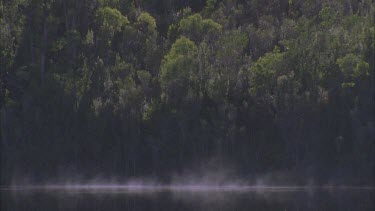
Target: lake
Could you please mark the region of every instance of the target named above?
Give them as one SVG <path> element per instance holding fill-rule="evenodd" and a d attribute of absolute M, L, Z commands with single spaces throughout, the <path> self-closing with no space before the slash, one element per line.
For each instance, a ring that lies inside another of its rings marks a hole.
<path fill-rule="evenodd" d="M 267 211 L 304 211 L 308 210 L 325 211 L 371 211 L 375 210 L 374 199 L 374 189 L 368 189 L 346 188 L 342 189 L 318 188 L 314 189 L 296 188 L 282 188 L 257 190 L 249 188 L 240 189 L 232 188 L 223 189 L 219 188 L 191 188 L 158 188 L 134 189 L 122 188 L 116 189 L 106 188 L 93 190 L 89 189 L 81 188 L 70 190 L 56 188 L 46 189 L 37 189 L 1 190 L 1 211 L 121 211 L 125 210 L 134 211 L 166 211 L 170 210 L 189 211 L 246 211 L 250 210 Z"/>

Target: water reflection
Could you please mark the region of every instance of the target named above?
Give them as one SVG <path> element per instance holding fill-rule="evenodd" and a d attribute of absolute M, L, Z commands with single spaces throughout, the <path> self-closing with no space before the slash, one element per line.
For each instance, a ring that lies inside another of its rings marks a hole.
<path fill-rule="evenodd" d="M 323 190 L 305 191 L 307 190 L 281 191 L 211 191 L 207 192 L 201 191 L 171 191 L 165 190 L 154 192 L 140 192 L 118 191 L 111 192 L 105 191 L 66 191 L 52 190 L 48 191 L 44 190 L 24 191 L 3 191 L 1 193 L 1 211 L 90 211 L 103 210 L 118 211 L 122 210 L 139 211 L 158 211 L 173 210 L 188 211 L 213 210 L 217 211 L 248 210 L 262 210 L 266 211 L 271 210 L 293 211 L 306 210 L 323 210 L 336 211 L 355 210 L 370 211 L 374 210 L 374 190 L 339 190 L 335 191 Z"/>

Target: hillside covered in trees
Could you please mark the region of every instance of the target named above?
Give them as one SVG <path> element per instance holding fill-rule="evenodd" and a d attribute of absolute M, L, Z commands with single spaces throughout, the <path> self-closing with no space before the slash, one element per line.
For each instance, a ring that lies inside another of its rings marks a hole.
<path fill-rule="evenodd" d="M 168 182 L 168 175 L 177 174 L 190 166 L 215 158 L 219 164 L 231 166 L 238 175 L 248 178 L 266 174 L 287 175 L 283 180 L 304 184 L 307 177 L 321 184 L 374 184 L 375 150 L 374 94 L 375 4 L 372 0 L 187 0 L 182 1 L 156 0 L 1 0 L 0 5 L 0 50 L 1 164 L 1 184 L 8 184 L 21 177 L 36 182 L 70 176 L 86 179 L 96 176 L 125 178 L 151 176 Z"/>

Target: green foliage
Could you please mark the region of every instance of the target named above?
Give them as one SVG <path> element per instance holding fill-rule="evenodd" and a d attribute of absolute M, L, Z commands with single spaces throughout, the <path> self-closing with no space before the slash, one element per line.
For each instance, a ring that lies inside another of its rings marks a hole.
<path fill-rule="evenodd" d="M 350 15 L 352 16 L 345 17 L 345 19 L 343 21 L 343 26 L 348 29 L 350 30 L 351 29 L 358 24 L 360 24 L 361 18 L 360 16 L 356 15 Z"/>
<path fill-rule="evenodd" d="M 190 7 L 187 7 L 183 9 L 182 12 L 182 17 L 184 17 L 184 18 L 192 15 L 192 11 Z"/>
<path fill-rule="evenodd" d="M 204 19 L 202 22 L 202 30 L 203 34 L 210 34 L 219 33 L 221 31 L 222 27 L 222 26 L 211 19 Z"/>
<path fill-rule="evenodd" d="M 171 24 L 168 29 L 168 37 L 170 40 L 174 40 L 177 39 L 178 35 L 178 30 L 179 26 L 176 24 Z"/>
<path fill-rule="evenodd" d="M 66 47 L 67 43 L 67 40 L 64 38 L 63 38 L 56 40 L 52 45 L 52 46 L 50 50 L 53 52 L 57 52 L 62 50 Z"/>
<path fill-rule="evenodd" d="M 155 101 L 151 101 L 151 103 L 145 105 L 142 114 L 142 120 L 146 122 L 152 120 L 156 113 L 160 108 L 160 102 Z"/>
<path fill-rule="evenodd" d="M 26 16 L 21 12 L 19 8 L 26 7 L 28 4 L 28 2 L 24 0 L 17 0 L 15 1 L 1 2 L 0 15 L 0 64 L 2 67 L 9 68 L 13 64 L 13 60 L 16 55 L 17 49 L 21 41 L 22 36 L 26 21 Z"/>
<path fill-rule="evenodd" d="M 142 98 L 141 91 L 136 84 L 133 78 L 128 76 L 122 82 L 121 87 L 119 90 L 119 104 L 120 108 L 128 110 L 130 109 L 131 112 L 137 112 L 133 109 L 137 109 L 138 106 Z"/>
<path fill-rule="evenodd" d="M 98 0 L 98 3 L 100 7 L 107 7 L 118 8 L 120 4 L 120 1 L 118 0 Z"/>
<path fill-rule="evenodd" d="M 138 72 L 137 70 L 137 75 L 140 80 L 141 81 L 143 85 L 148 86 L 150 82 L 152 77 L 150 73 L 144 70 L 139 70 Z"/>
<path fill-rule="evenodd" d="M 348 86 L 348 83 L 350 86 L 354 86 L 356 81 L 361 78 L 369 76 L 369 65 L 367 62 L 363 61 L 361 57 L 357 55 L 353 54 L 348 54 L 341 58 L 338 58 L 336 62 L 344 76 L 346 81 L 342 84 L 347 84 L 343 86 Z"/>
<path fill-rule="evenodd" d="M 273 52 L 269 53 L 258 59 L 253 65 L 250 70 L 250 92 L 254 95 L 263 95 L 266 93 L 274 93 L 275 89 L 276 82 L 277 76 L 281 72 L 284 65 L 283 62 L 284 57 L 284 53 L 281 53 L 279 49 L 275 48 Z"/>
<path fill-rule="evenodd" d="M 247 176 L 255 171 L 268 172 L 283 171 L 285 167 L 300 174 L 323 179 L 333 171 L 362 183 L 373 182 L 369 168 L 374 147 L 370 136 L 374 130 L 374 66 L 375 32 L 374 22 L 375 6 L 372 0 L 354 1 L 275 0 L 263 1 L 259 0 L 155 1 L 150 0 L 132 1 L 108 0 L 88 1 L 68 0 L 64 1 L 48 0 L 0 1 L 0 77 L 1 143 L 5 148 L 0 170 L 9 182 L 16 175 L 30 172 L 32 178 L 49 179 L 62 171 L 55 166 L 82 170 L 82 175 L 95 175 L 103 172 L 126 177 L 136 177 L 146 175 L 164 176 L 187 164 L 213 157 L 228 158 Z M 47 158 L 51 166 L 40 165 Z M 77 151 L 83 159 L 77 160 Z M 40 77 L 43 69 L 46 77 Z"/>
<path fill-rule="evenodd" d="M 148 13 L 147 12 L 143 12 L 137 17 L 137 21 L 140 26 L 140 27 L 149 32 L 154 32 L 156 28 L 156 22 L 154 18 Z"/>
<path fill-rule="evenodd" d="M 217 0 L 207 0 L 206 3 L 206 8 L 204 8 L 208 11 L 213 11 L 217 3 Z"/>
<path fill-rule="evenodd" d="M 89 45 L 93 45 L 94 43 L 94 32 L 90 29 L 89 29 L 86 35 L 84 42 L 84 44 Z"/>
<path fill-rule="evenodd" d="M 112 34 L 115 32 L 119 32 L 124 25 L 129 23 L 128 19 L 121 14 L 121 12 L 116 9 L 115 9 L 108 7 L 103 7 L 105 8 L 100 8 L 96 11 L 95 15 L 96 23 L 97 21 L 102 32 L 103 33 L 107 33 Z"/>
<path fill-rule="evenodd" d="M 319 17 L 321 20 L 321 25 L 324 27 L 329 27 L 333 25 L 337 15 L 333 9 L 329 7 L 324 7 L 319 13 Z"/>
<path fill-rule="evenodd" d="M 230 32 L 222 37 L 220 41 L 219 40 L 221 50 L 217 52 L 218 56 L 222 59 L 227 59 L 224 57 L 228 57 L 231 59 L 236 60 L 235 56 L 239 56 L 243 54 L 245 48 L 248 43 L 249 39 L 247 35 L 237 30 Z"/>
<path fill-rule="evenodd" d="M 183 35 L 188 37 L 195 41 L 199 41 L 200 40 L 206 35 L 214 35 L 221 32 L 222 26 L 219 24 L 210 19 L 203 19 L 200 14 L 195 14 L 193 15 L 192 15 L 182 19 L 179 24 L 179 29 L 178 29 Z"/>
<path fill-rule="evenodd" d="M 173 44 L 168 54 L 164 57 L 163 62 L 161 67 L 160 78 L 160 82 L 162 87 L 165 92 L 170 93 L 175 90 L 180 89 L 185 89 L 189 82 L 195 80 L 196 68 L 195 61 L 196 59 L 197 47 L 194 42 L 187 38 L 182 36 Z"/>
<path fill-rule="evenodd" d="M 112 78 L 113 77 L 115 79 L 119 79 L 119 81 L 122 77 L 127 76 L 134 74 L 135 71 L 133 65 L 131 64 L 126 63 L 121 57 L 119 54 L 116 54 L 115 58 L 115 62 L 113 66 L 111 67 L 109 72 Z"/>

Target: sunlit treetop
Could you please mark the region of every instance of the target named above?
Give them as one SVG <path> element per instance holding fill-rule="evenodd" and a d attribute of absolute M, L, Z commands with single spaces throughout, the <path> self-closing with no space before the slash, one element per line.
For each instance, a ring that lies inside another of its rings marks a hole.
<path fill-rule="evenodd" d="M 121 31 L 122 26 L 129 23 L 128 19 L 126 17 L 121 14 L 121 12 L 116 9 L 114 9 L 109 7 L 105 7 L 97 10 L 95 16 L 96 20 L 100 25 L 101 30 L 104 32 L 112 33 L 116 31 Z"/>
<path fill-rule="evenodd" d="M 202 39 L 205 35 L 210 34 L 215 34 L 219 33 L 222 29 L 222 26 L 211 19 L 203 19 L 200 14 L 196 14 L 192 15 L 182 19 L 179 24 L 179 28 L 178 29 L 181 34 L 190 38 L 195 41 L 198 41 Z"/>
<path fill-rule="evenodd" d="M 155 31 L 156 27 L 156 22 L 154 18 L 148 13 L 146 12 L 142 12 L 137 18 L 138 25 L 144 30 L 148 30 L 146 31 L 151 32 Z"/>
<path fill-rule="evenodd" d="M 177 81 L 182 83 L 191 79 L 192 74 L 194 74 L 194 70 L 196 67 L 194 62 L 196 55 L 197 51 L 197 47 L 194 42 L 187 38 L 182 36 L 172 45 L 171 49 L 168 54 L 164 57 L 162 66 L 161 67 L 161 72 L 160 77 L 161 83 L 164 88 L 168 88 L 173 83 Z"/>

